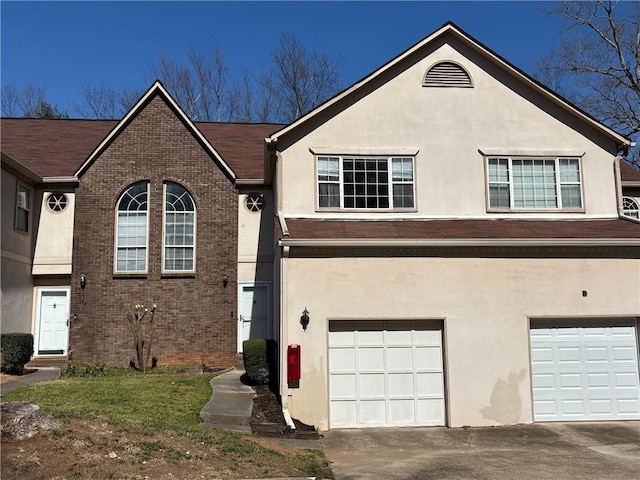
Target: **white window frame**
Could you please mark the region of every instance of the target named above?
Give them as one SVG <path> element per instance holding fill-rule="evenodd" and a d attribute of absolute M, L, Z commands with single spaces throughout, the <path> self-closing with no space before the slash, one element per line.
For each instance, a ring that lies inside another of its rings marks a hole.
<path fill-rule="evenodd" d="M 628 196 L 624 196 L 622 199 L 623 203 L 623 211 L 624 215 L 631 218 L 640 219 L 640 199 Z"/>
<path fill-rule="evenodd" d="M 134 182 L 126 187 L 118 198 L 115 208 L 115 226 L 114 230 L 115 234 L 114 241 L 114 274 L 120 274 L 142 275 L 148 273 L 149 265 L 149 238 L 150 236 L 149 225 L 151 198 L 150 182 Z M 146 221 L 145 225 L 146 233 L 146 240 L 145 245 L 127 246 L 121 248 L 145 248 L 145 268 L 142 270 L 118 270 L 118 252 L 119 248 L 118 239 L 119 222 L 120 214 L 119 205 L 123 197 L 129 190 L 130 188 L 139 183 L 143 183 L 146 187 L 147 198 Z"/>
<path fill-rule="evenodd" d="M 370 212 L 407 211 L 416 211 L 416 168 L 415 155 L 318 155 L 315 155 L 315 168 L 316 210 L 323 211 L 366 211 Z M 378 161 L 383 160 L 387 160 L 387 167 L 388 181 L 387 179 L 388 191 L 389 207 L 345 207 L 344 160 L 362 161 L 373 160 Z M 339 185 L 339 206 L 320 206 L 320 184 L 328 184 Z M 320 159 L 338 159 L 338 180 L 319 181 L 319 164 Z M 412 169 L 412 181 L 393 181 L 393 160 L 411 159 Z M 409 207 L 399 207 L 394 205 L 394 198 L 393 187 L 397 185 L 408 185 L 409 183 L 412 187 L 413 206 Z"/>
<path fill-rule="evenodd" d="M 564 211 L 567 212 L 584 212 L 585 205 L 584 195 L 582 167 L 582 158 L 578 156 L 538 157 L 530 156 L 492 155 L 485 157 L 485 176 L 487 211 L 492 212 L 531 212 L 529 211 L 544 212 Z M 514 182 L 513 167 L 513 161 L 553 161 L 555 164 L 555 175 L 554 184 L 556 195 L 557 205 L 552 207 L 532 207 L 528 206 L 522 207 L 515 206 Z M 509 207 L 492 207 L 490 190 L 492 185 L 506 185 L 507 183 L 509 187 Z M 562 189 L 563 186 L 579 186 L 581 207 L 567 207 L 563 206 Z M 578 167 L 579 181 L 561 181 L 560 165 L 563 160 L 576 160 Z M 490 163 L 492 160 L 497 161 L 506 160 L 508 168 L 508 181 L 490 181 Z"/>
<path fill-rule="evenodd" d="M 33 193 L 32 189 L 26 185 L 20 182 L 17 182 L 16 191 L 16 199 L 14 219 L 15 230 L 26 234 L 30 233 L 31 212 L 31 208 Z M 26 225 L 25 229 L 19 228 L 19 219 L 22 211 L 26 212 Z M 20 199 L 21 189 L 25 191 L 27 195 L 25 207 L 20 205 Z"/>
<path fill-rule="evenodd" d="M 196 258 L 197 217 L 197 208 L 194 198 L 186 187 L 178 182 L 166 181 L 163 185 L 162 216 L 162 260 L 161 258 L 162 268 L 161 270 L 163 274 L 191 274 L 196 272 Z M 171 183 L 177 185 L 184 189 L 189 196 L 194 207 L 193 212 L 184 212 L 187 213 L 193 213 L 193 243 L 191 246 L 193 253 L 193 268 L 189 270 L 174 270 L 166 268 L 165 264 L 166 248 L 173 248 L 190 247 L 186 245 L 166 245 L 166 224 L 167 212 L 166 208 L 167 184 Z"/>

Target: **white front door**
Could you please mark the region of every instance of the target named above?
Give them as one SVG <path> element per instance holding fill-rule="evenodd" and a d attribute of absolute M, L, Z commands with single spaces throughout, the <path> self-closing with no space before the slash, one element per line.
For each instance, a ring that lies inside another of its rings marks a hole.
<path fill-rule="evenodd" d="M 240 284 L 239 313 L 239 340 L 238 351 L 242 353 L 242 341 L 250 339 L 271 338 L 271 331 L 269 319 L 269 284 L 250 284 L 244 285 Z"/>
<path fill-rule="evenodd" d="M 43 289 L 39 291 L 38 300 L 38 311 L 37 348 L 36 355 L 66 355 L 68 336 L 69 312 L 69 289 Z"/>
<path fill-rule="evenodd" d="M 640 383 L 637 350 L 637 336 L 634 319 L 588 320 L 563 320 L 533 321 L 530 329 L 534 414 L 534 421 L 591 421 L 640 419 Z"/>
<path fill-rule="evenodd" d="M 444 379 L 441 323 L 432 321 L 398 321 L 331 321 L 329 325 L 329 359 L 330 427 L 335 428 L 398 426 L 442 426 L 445 422 Z"/>

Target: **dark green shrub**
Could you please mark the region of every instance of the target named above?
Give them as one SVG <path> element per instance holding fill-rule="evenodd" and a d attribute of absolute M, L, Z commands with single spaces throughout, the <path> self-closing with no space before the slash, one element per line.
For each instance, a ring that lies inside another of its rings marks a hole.
<path fill-rule="evenodd" d="M 34 339 L 32 334 L 26 333 L 8 333 L 0 335 L 2 366 L 5 371 L 10 374 L 22 374 L 24 371 L 24 367 L 29 361 L 33 355 Z"/>
<path fill-rule="evenodd" d="M 80 365 L 70 364 L 61 368 L 61 377 L 89 377 L 106 376 L 108 372 L 107 366 L 103 364 L 88 364 Z"/>
<path fill-rule="evenodd" d="M 249 381 L 256 384 L 268 384 L 276 381 L 276 341 L 268 339 L 251 339 L 243 342 L 243 357 L 246 374 Z"/>

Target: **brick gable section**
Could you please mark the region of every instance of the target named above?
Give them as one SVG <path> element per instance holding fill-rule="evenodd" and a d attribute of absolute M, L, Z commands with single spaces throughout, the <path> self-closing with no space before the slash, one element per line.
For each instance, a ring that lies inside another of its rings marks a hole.
<path fill-rule="evenodd" d="M 157 304 L 152 355 L 157 357 L 160 365 L 200 363 L 215 367 L 233 366 L 236 357 L 237 275 L 237 222 L 238 196 L 233 184 L 160 97 L 156 96 L 107 147 L 80 179 L 76 193 L 71 308 L 71 315 L 78 315 L 70 324 L 71 361 L 126 365 L 135 355 L 126 317 L 136 303 Z M 197 208 L 196 273 L 190 276 L 172 277 L 162 274 L 162 239 L 163 181 L 177 182 L 187 188 L 195 200 Z M 148 275 L 117 276 L 113 274 L 115 214 L 115 205 L 120 195 L 130 184 L 143 180 L 149 182 Z M 86 275 L 87 283 L 85 290 L 79 288 L 80 274 Z M 223 275 L 229 278 L 227 288 L 223 287 Z"/>

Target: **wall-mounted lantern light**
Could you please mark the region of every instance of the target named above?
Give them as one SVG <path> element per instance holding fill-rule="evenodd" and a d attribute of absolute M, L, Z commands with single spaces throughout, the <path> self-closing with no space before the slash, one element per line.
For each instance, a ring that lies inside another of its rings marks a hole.
<path fill-rule="evenodd" d="M 223 288 L 227 288 L 229 280 L 227 275 L 223 275 L 222 281 L 223 287 Z"/>
<path fill-rule="evenodd" d="M 300 318 L 300 322 L 304 330 L 306 331 L 308 325 L 310 320 L 309 313 L 306 307 L 305 308 Z"/>
<path fill-rule="evenodd" d="M 86 286 L 86 278 L 84 274 L 81 274 L 80 279 L 80 288 L 84 290 Z"/>

